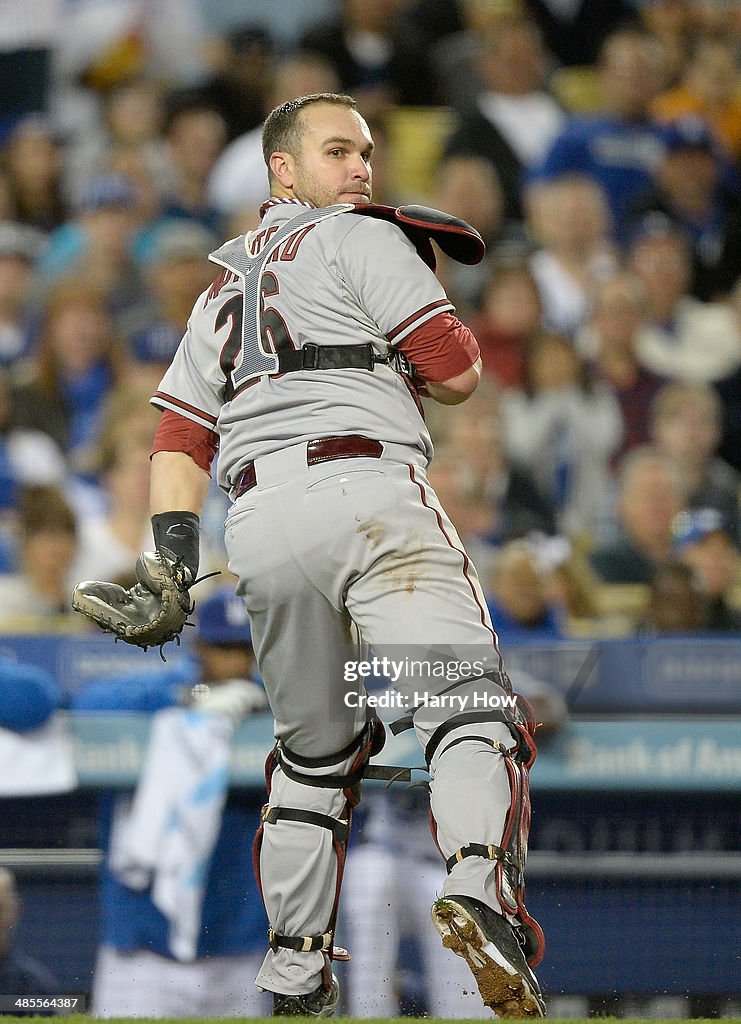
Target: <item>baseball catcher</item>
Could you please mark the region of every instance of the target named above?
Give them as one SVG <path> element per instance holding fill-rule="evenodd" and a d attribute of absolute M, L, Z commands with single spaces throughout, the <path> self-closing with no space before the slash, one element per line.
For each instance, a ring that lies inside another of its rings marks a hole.
<path fill-rule="evenodd" d="M 209 257 L 222 271 L 194 306 L 183 340 L 151 401 L 162 413 L 153 444 L 150 496 L 156 552 L 142 557 L 130 591 L 100 583 L 80 584 L 73 606 L 128 642 L 148 647 L 178 637 L 192 607 L 189 592 L 196 580 L 198 525 L 218 450 L 217 483 L 232 501 L 223 526 L 228 565 L 250 617 L 255 652 L 273 717 L 276 746 L 268 762 L 269 795 L 254 853 L 269 925 L 268 948 L 255 984 L 273 995 L 273 1015 L 328 1017 L 339 1003 L 339 984 L 331 965 L 342 953 L 333 941 L 351 809 L 383 736 L 362 702 L 363 678 L 348 682 L 347 663 L 359 664 L 366 645 L 381 655 L 410 654 L 410 663 L 481 664 L 481 669 L 444 682 L 427 670 L 419 684 L 432 696 L 483 696 L 471 711 L 451 711 L 448 704 L 410 701 L 408 716 L 428 763 L 434 836 L 448 873 L 430 914 L 445 948 L 467 961 L 484 1003 L 503 1018 L 541 1018 L 547 1010 L 534 972 L 543 950 L 542 932 L 525 909 L 523 877 L 530 817 L 528 774 L 535 758 L 534 725 L 522 709 L 500 703 L 513 696 L 479 578 L 426 473 L 434 451 L 418 399 L 420 384 L 433 401 L 455 406 L 473 394 L 482 371 L 479 346 L 435 276 L 432 240 L 451 258 L 474 265 L 484 257 L 484 243 L 473 227 L 419 205 L 395 209 L 371 203 L 373 138 L 352 97 L 325 93 L 296 98 L 273 110 L 264 123 L 263 148 L 270 189 L 257 229 L 226 242 Z"/>
<path fill-rule="evenodd" d="M 73 608 L 94 621 L 105 631 L 114 633 L 116 639 L 146 649 L 152 646 L 161 647 L 172 640 L 179 644 L 181 633 L 194 607 L 190 589 L 196 581 L 198 562 L 198 517 L 188 513 L 154 515 L 152 522 L 156 550 L 141 553 L 135 567 L 136 583 L 128 589 L 114 583 L 98 581 L 83 581 L 75 587 L 72 599 Z"/>

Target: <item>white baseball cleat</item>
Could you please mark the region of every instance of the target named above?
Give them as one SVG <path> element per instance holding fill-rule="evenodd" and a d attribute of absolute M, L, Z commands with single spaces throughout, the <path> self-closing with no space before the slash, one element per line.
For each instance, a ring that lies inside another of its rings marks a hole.
<path fill-rule="evenodd" d="M 513 928 L 505 918 L 478 900 L 465 896 L 449 896 L 438 899 L 432 907 L 432 920 L 442 939 L 443 945 L 465 959 L 474 976 L 484 1004 L 492 1009 L 499 1017 L 512 1019 L 541 1018 L 546 1016 L 545 1004 L 536 978 L 526 961 Z"/>

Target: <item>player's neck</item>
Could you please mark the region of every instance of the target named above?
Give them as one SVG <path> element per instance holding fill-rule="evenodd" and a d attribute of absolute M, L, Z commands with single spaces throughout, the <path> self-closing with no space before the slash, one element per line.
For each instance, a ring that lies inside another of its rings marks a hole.
<path fill-rule="evenodd" d="M 271 198 L 280 199 L 290 199 L 299 201 L 299 198 L 296 194 L 293 189 L 282 185 L 280 182 L 273 182 L 271 190 Z"/>

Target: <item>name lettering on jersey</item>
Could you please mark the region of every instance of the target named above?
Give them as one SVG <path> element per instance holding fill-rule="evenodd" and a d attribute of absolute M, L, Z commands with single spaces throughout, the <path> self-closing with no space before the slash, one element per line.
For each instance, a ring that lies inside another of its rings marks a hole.
<path fill-rule="evenodd" d="M 224 268 L 214 281 L 206 295 L 203 306 L 204 309 L 211 300 L 217 297 L 225 285 L 239 280 L 239 276 L 231 271 Z"/>
<path fill-rule="evenodd" d="M 298 251 L 300 245 L 306 237 L 314 228 L 316 224 L 310 224 L 290 236 L 286 242 L 280 248 L 279 260 L 286 262 L 293 261 Z"/>
<path fill-rule="evenodd" d="M 311 224 L 292 233 L 282 244 L 278 246 L 268 259 L 267 263 L 278 262 L 289 262 L 294 260 L 302 241 L 315 226 Z M 278 229 L 277 224 L 265 230 L 257 232 L 250 244 L 250 252 L 254 257 L 267 244 Z"/>
<path fill-rule="evenodd" d="M 275 225 L 257 232 L 250 244 L 250 255 L 255 256 L 272 237 L 277 231 L 280 225 Z"/>

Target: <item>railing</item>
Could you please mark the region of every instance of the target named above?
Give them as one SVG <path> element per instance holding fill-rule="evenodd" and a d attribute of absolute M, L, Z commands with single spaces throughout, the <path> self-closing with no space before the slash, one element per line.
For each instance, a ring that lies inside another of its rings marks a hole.
<path fill-rule="evenodd" d="M 741 881 L 741 856 L 736 853 L 709 852 L 668 854 L 604 853 L 556 853 L 534 850 L 528 857 L 527 872 L 529 881 L 549 879 L 613 880 L 678 881 Z M 102 859 L 102 852 L 94 848 L 60 850 L 52 848 L 38 849 L 11 848 L 0 850 L 0 867 L 8 868 L 21 877 L 41 875 L 47 878 L 96 878 Z"/>

